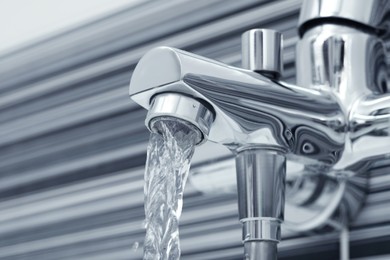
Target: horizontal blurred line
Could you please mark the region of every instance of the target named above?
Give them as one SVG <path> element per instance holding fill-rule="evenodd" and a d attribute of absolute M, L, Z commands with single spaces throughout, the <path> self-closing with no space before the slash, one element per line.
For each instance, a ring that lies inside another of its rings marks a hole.
<path fill-rule="evenodd" d="M 93 156 L 85 157 L 78 160 L 75 160 L 54 165 L 41 169 L 37 169 L 36 171 L 32 171 L 25 174 L 20 174 L 15 177 L 6 177 L 1 179 L 0 186 L 0 190 L 7 190 L 23 185 L 35 182 L 44 180 L 50 178 L 55 178 L 73 171 L 80 171 L 84 168 L 106 163 L 112 163 L 116 160 L 134 157 L 138 154 L 146 154 L 146 143 L 142 143 L 134 146 L 128 147 L 110 151 L 105 153 L 98 154 Z"/>
<path fill-rule="evenodd" d="M 111 113 L 116 113 L 119 111 L 130 110 L 139 106 L 131 101 L 127 94 L 127 87 L 125 87 L 107 92 L 60 106 L 59 106 L 54 109 L 45 111 L 32 115 L 30 115 L 26 118 L 22 117 L 16 120 L 11 121 L 4 125 L 0 132 L 0 146 L 16 142 L 24 139 L 54 131 L 55 129 L 59 129 L 71 126 L 81 122 L 92 119 L 96 116 L 101 117 Z M 224 62 L 234 63 L 239 61 L 240 57 L 241 56 L 235 55 L 220 59 Z M 289 54 L 285 62 L 292 62 L 294 55 Z M 292 41 L 288 41 L 289 44 L 296 44 Z M 126 88 L 126 92 L 122 91 Z"/>
<path fill-rule="evenodd" d="M 264 1 L 234 1 L 230 0 L 204 1 L 176 1 L 165 3 L 151 1 L 140 8 L 119 13 L 104 20 L 93 23 L 48 41 L 23 52 L 14 54 L 8 59 L 2 58 L 8 66 L 2 68 L 5 75 L 10 74 L 4 81 L 3 88 L 13 86 L 46 77 L 54 73 L 66 71 L 75 67 L 79 67 L 93 61 L 118 52 L 120 50 L 131 48 L 153 41 L 168 35 L 177 34 L 186 29 L 195 27 L 244 9 L 260 4 Z M 15 72 L 16 68 L 19 72 L 19 77 L 15 79 Z M 177 24 L 177 18 L 187 17 Z M 32 64 L 38 65 L 32 69 L 28 66 Z M 211 8 L 214 12 L 208 12 Z"/>
<path fill-rule="evenodd" d="M 0 99 L 0 109 L 7 108 L 28 100 L 57 91 L 69 85 L 82 80 L 111 72 L 120 69 L 132 66 L 136 63 L 145 52 L 155 47 L 163 45 L 185 48 L 200 42 L 220 37 L 227 34 L 244 29 L 255 23 L 259 23 L 277 19 L 280 16 L 296 13 L 300 6 L 301 0 L 290 0 L 288 1 L 280 1 L 272 3 L 226 18 L 204 25 L 199 28 L 192 29 L 176 35 L 143 46 L 96 63 L 63 74 L 47 81 L 43 84 L 39 83 L 34 84 L 14 93 L 2 95 Z M 283 8 L 278 8 L 278 6 L 283 6 Z"/>

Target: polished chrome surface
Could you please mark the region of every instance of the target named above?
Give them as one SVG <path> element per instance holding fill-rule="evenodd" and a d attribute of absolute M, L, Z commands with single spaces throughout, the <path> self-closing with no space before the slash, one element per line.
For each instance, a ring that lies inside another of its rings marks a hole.
<path fill-rule="evenodd" d="M 307 31 L 297 45 L 297 84 L 306 88 L 333 92 L 342 108 L 348 116 L 348 133 L 344 142 L 345 146 L 339 161 L 333 167 L 334 171 L 347 170 L 354 172 L 359 171 L 359 164 L 365 164 L 370 159 L 387 156 L 390 152 L 389 121 L 389 98 L 387 93 L 390 80 L 384 42 L 376 36 L 345 26 L 328 24 L 318 26 Z"/>
<path fill-rule="evenodd" d="M 262 73 L 266 75 L 270 75 L 274 77 L 278 77 L 282 75 L 283 71 L 283 35 L 279 32 L 273 30 L 265 29 L 253 29 L 245 32 L 242 36 L 242 68 Z"/>
<path fill-rule="evenodd" d="M 249 246 L 245 245 L 245 255 L 249 255 L 249 259 L 257 259 L 258 253 L 252 252 L 254 246 L 259 248 L 255 250 L 264 251 L 258 254 L 263 255 L 271 254 L 276 257 L 276 245 L 281 239 L 281 231 L 280 226 L 284 219 L 285 184 L 286 168 L 286 159 L 283 153 L 277 150 L 246 149 L 238 152 L 236 156 L 236 168 L 238 199 L 239 217 L 243 225 L 242 239 L 244 244 L 250 242 Z M 273 258 L 263 258 L 266 259 L 275 259 Z M 257 246 L 253 245 L 258 242 Z M 268 251 L 272 249 L 272 253 Z"/>
<path fill-rule="evenodd" d="M 382 145 L 388 142 L 389 138 L 387 123 L 388 113 L 384 108 L 388 106 L 388 98 L 383 92 L 383 85 L 387 85 L 386 63 L 377 58 L 383 51 L 381 41 L 346 27 L 346 36 L 336 41 L 327 41 L 330 32 L 317 29 L 327 37 L 319 37 L 316 28 L 308 32 L 297 46 L 298 58 L 297 62 L 298 82 L 302 87 L 271 80 L 254 72 L 233 67 L 178 50 L 165 47 L 155 49 L 146 54 L 137 66 L 131 82 L 130 93 L 133 99 L 146 108 L 149 108 L 149 100 L 158 93 L 175 92 L 199 98 L 212 107 L 215 112 L 215 120 L 210 130 L 209 140 L 226 145 L 233 149 L 244 146 L 278 147 L 285 150 L 289 158 L 309 164 L 334 166 L 336 172 L 343 169 L 355 171 L 354 164 L 372 157 L 386 156 L 389 147 Z M 370 111 L 370 128 L 380 127 L 384 129 L 378 138 L 378 131 L 371 131 L 371 135 L 366 135 L 368 125 L 365 120 L 354 120 L 354 112 L 364 96 L 370 97 L 370 104 L 377 104 L 381 112 Z M 365 139 L 371 140 L 370 136 L 383 141 L 372 143 L 382 149 L 373 149 L 365 144 Z M 162 69 L 155 60 L 167 65 Z M 313 70 L 307 70 L 305 64 L 310 64 Z M 377 74 L 365 73 L 369 68 Z M 155 77 L 148 77 L 146 71 L 152 73 Z M 367 51 L 357 52 L 364 47 Z M 313 52 L 307 55 L 307 49 Z M 332 32 L 337 33 L 336 27 Z M 367 129 L 359 131 L 355 129 Z"/>
<path fill-rule="evenodd" d="M 262 241 L 264 242 L 249 242 L 245 243 L 244 248 L 245 252 L 244 253 L 244 260 L 260 260 L 264 259 L 271 260 L 276 260 L 277 258 L 277 243 L 268 242 Z"/>
<path fill-rule="evenodd" d="M 384 92 L 389 80 L 384 42 L 375 35 L 364 33 L 358 30 L 344 26 L 329 24 L 315 27 L 306 32 L 297 44 L 297 56 L 296 60 L 297 72 L 297 84 L 302 87 L 331 90 L 337 96 L 343 109 L 349 112 L 356 101 L 363 96 L 374 94 L 378 95 Z"/>
<path fill-rule="evenodd" d="M 239 207 L 239 218 L 243 221 L 250 221 L 260 217 L 273 218 L 279 221 L 283 221 L 284 217 L 284 202 L 285 174 L 286 160 L 284 154 L 279 151 L 252 149 L 247 149 L 240 152 L 236 155 L 236 164 L 237 180 Z"/>
<path fill-rule="evenodd" d="M 281 238 L 281 225 L 282 221 L 278 219 L 273 218 L 261 217 L 256 218 L 246 219 L 241 219 L 243 227 L 243 231 L 242 236 L 243 243 L 259 241 L 262 241 L 276 243 L 280 242 Z"/>
<path fill-rule="evenodd" d="M 351 118 L 351 130 L 349 146 L 349 151 L 351 151 L 349 162 L 359 165 L 359 162 L 367 163 L 367 160 L 374 160 L 382 158 L 389 158 L 390 154 L 390 93 L 377 96 L 379 95 L 369 95 L 362 98 L 357 102 L 352 111 Z M 341 160 L 335 167 L 344 168 Z"/>
<path fill-rule="evenodd" d="M 159 93 L 170 92 L 182 93 L 202 100 L 210 105 L 215 112 L 215 119 L 210 131 L 209 140 L 225 145 L 233 149 L 250 146 L 277 147 L 288 152 L 293 157 L 307 162 L 316 163 L 333 164 L 339 160 L 343 150 L 346 131 L 346 118 L 340 106 L 332 93 L 323 91 L 298 87 L 290 84 L 274 81 L 252 71 L 236 68 L 176 49 L 165 47 L 161 47 L 150 51 L 139 62 L 134 72 L 130 86 L 130 95 L 132 99 L 149 110 L 151 98 Z M 159 64 L 166 64 L 162 68 Z"/>
<path fill-rule="evenodd" d="M 280 239 L 280 224 L 283 220 L 286 158 L 301 163 L 304 169 L 297 175 L 313 174 L 315 180 L 311 183 L 304 179 L 305 188 L 291 189 L 291 194 L 297 207 L 308 209 L 320 209 L 320 213 L 308 218 L 304 223 L 291 228 L 301 232 L 329 225 L 339 230 L 358 213 L 364 200 L 368 181 L 362 175 L 372 164 L 373 160 L 387 158 L 390 153 L 390 119 L 388 86 L 389 82 L 389 69 L 382 29 L 385 23 L 371 18 L 386 17 L 388 10 L 387 3 L 367 1 L 366 9 L 343 1 L 331 1 L 328 7 L 323 1 L 306 2 L 301 13 L 301 38 L 297 45 L 297 85 L 287 84 L 277 79 L 280 74 L 281 41 L 273 31 L 251 30 L 242 36 L 242 63 L 244 68 L 238 68 L 173 48 L 161 47 L 149 51 L 139 62 L 134 72 L 130 86 L 130 97 L 146 109 L 150 109 L 150 101 L 156 96 L 169 92 L 185 95 L 198 100 L 214 113 L 215 119 L 210 128 L 209 140 L 227 147 L 236 154 L 237 180 L 237 190 L 239 198 L 239 214 L 243 227 L 243 241 L 248 242 L 247 251 L 252 252 L 256 242 L 274 243 Z"/>
<path fill-rule="evenodd" d="M 213 119 L 213 113 L 208 109 L 200 102 L 195 99 L 186 96 L 173 93 L 164 93 L 158 95 L 152 99 L 149 111 L 146 118 L 145 123 L 150 130 L 154 129 L 153 128 L 152 122 L 162 117 L 173 117 L 178 118 L 190 123 L 196 127 L 200 132 L 199 139 L 196 144 L 201 144 L 208 140 L 207 139 Z"/>
<path fill-rule="evenodd" d="M 388 22 L 389 22 L 387 16 L 390 10 L 390 2 L 386 0 L 314 0 L 304 0 L 301 10 L 299 24 L 301 26 L 306 23 L 315 20 L 323 20 L 327 18 L 335 18 L 348 20 L 360 23 L 374 29 L 383 30 L 387 30 Z M 331 21 L 327 20 L 322 23 L 328 23 Z"/>

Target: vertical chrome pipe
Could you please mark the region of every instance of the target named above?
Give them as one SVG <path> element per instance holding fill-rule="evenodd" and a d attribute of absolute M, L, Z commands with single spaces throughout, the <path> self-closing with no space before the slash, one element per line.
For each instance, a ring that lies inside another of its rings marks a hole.
<path fill-rule="evenodd" d="M 244 246 L 245 253 L 244 256 L 244 260 L 270 260 L 277 259 L 277 243 L 275 242 L 263 241 L 256 241 L 254 242 L 246 242 Z"/>
<path fill-rule="evenodd" d="M 281 238 L 280 226 L 284 218 L 285 183 L 286 160 L 283 153 L 277 150 L 251 149 L 247 149 L 238 152 L 236 159 L 238 193 L 239 217 L 243 225 L 243 240 L 245 247 L 245 255 L 246 259 L 277 259 L 277 254 L 276 246 Z"/>

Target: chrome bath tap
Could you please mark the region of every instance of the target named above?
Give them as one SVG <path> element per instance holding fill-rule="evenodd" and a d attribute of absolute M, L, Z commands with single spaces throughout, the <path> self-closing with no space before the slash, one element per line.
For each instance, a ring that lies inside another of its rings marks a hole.
<path fill-rule="evenodd" d="M 288 84 L 279 79 L 282 73 L 282 34 L 271 30 L 253 29 L 242 35 L 242 68 L 237 68 L 174 48 L 160 47 L 147 52 L 139 62 L 132 76 L 130 87 L 130 97 L 149 111 L 146 120 L 147 127 L 152 130 L 154 122 L 164 116 L 176 117 L 191 123 L 199 129 L 203 137 L 198 144 L 207 140 L 224 145 L 236 155 L 236 167 L 240 220 L 243 224 L 243 239 L 247 259 L 276 259 L 277 244 L 280 240 L 280 225 L 284 218 L 284 203 L 286 160 L 300 161 L 306 168 L 332 175 L 355 176 L 373 161 L 390 155 L 390 95 L 387 88 L 389 81 L 389 68 L 386 58 L 386 16 L 390 9 L 388 1 L 362 0 L 347 1 L 337 0 L 310 0 L 303 3 L 299 25 L 300 38 L 296 53 L 297 85 Z"/>

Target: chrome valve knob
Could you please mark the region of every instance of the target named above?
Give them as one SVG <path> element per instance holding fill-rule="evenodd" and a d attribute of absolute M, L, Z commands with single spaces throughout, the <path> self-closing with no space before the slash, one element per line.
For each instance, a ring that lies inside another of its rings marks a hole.
<path fill-rule="evenodd" d="M 243 68 L 271 76 L 275 77 L 279 77 L 283 72 L 283 62 L 282 58 L 283 52 L 283 35 L 275 30 L 263 29 L 253 29 L 245 32 L 242 36 L 242 66 Z"/>

